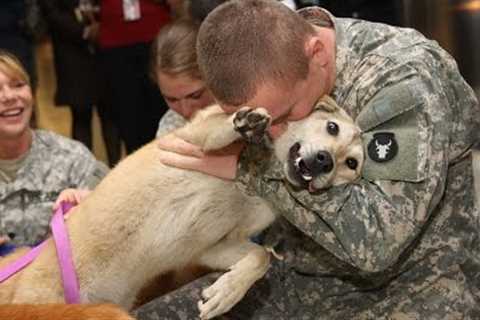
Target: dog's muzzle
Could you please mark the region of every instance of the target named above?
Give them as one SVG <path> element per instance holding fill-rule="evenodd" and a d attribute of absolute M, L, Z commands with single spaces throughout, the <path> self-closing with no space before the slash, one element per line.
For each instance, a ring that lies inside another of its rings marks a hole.
<path fill-rule="evenodd" d="M 319 175 L 330 173 L 334 167 L 334 162 L 331 154 L 327 151 L 322 150 L 308 155 L 309 156 L 303 156 L 300 154 L 301 144 L 297 142 L 289 149 L 289 162 L 288 164 L 290 177 L 294 179 L 300 186 L 309 187 L 310 183 Z"/>

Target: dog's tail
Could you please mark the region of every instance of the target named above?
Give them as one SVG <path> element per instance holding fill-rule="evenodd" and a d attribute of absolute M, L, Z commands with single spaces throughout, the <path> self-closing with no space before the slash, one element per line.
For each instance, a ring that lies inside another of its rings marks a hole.
<path fill-rule="evenodd" d="M 72 304 L 68 305 L 64 304 L 38 304 L 40 305 L 21 304 L 13 305 L 0 305 L 0 319 L 17 320 L 28 320 L 32 319 L 43 320 L 61 320 L 59 319 L 77 320 L 136 320 L 126 312 L 115 305 L 111 304 Z"/>

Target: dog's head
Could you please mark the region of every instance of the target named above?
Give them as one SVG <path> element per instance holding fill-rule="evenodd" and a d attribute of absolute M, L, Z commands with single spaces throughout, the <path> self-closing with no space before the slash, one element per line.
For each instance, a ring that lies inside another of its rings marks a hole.
<path fill-rule="evenodd" d="M 329 97 L 324 97 L 317 105 L 310 116 L 299 121 L 289 123 L 287 131 L 275 141 L 275 152 L 278 158 L 284 165 L 284 171 L 289 182 L 298 187 L 307 189 L 312 192 L 333 186 L 351 182 L 359 178 L 364 160 L 364 154 L 361 139 L 361 131 L 355 124 L 352 118 Z"/>

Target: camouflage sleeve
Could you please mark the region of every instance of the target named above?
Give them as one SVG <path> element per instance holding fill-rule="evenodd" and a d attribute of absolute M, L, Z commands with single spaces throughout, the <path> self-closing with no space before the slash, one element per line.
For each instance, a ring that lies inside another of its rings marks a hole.
<path fill-rule="evenodd" d="M 181 116 L 181 115 L 170 109 L 169 109 L 166 113 L 161 119 L 159 123 L 158 129 L 156 135 L 157 138 L 176 129 L 181 127 L 187 123 L 186 119 Z"/>
<path fill-rule="evenodd" d="M 319 194 L 311 194 L 306 191 L 294 191 L 287 185 L 280 183 L 268 193 L 269 200 L 278 206 L 284 216 L 299 229 L 342 260 L 364 271 L 375 272 L 384 270 L 396 262 L 402 252 L 418 235 L 441 198 L 443 193 L 448 165 L 446 150 L 449 139 L 449 128 L 444 124 L 453 121 L 442 87 L 433 82 L 420 76 L 395 85 L 388 90 L 381 90 L 363 109 L 376 110 L 373 131 L 393 131 L 397 136 L 400 151 L 407 147 L 414 148 L 407 161 L 400 156 L 399 161 L 409 164 L 400 173 L 394 169 L 380 171 L 382 164 L 376 164 L 381 173 L 368 178 L 364 177 L 356 183 L 332 188 Z M 382 119 L 383 103 L 396 103 L 394 110 L 405 110 L 398 114 L 394 112 Z"/>
<path fill-rule="evenodd" d="M 79 144 L 78 148 L 73 151 L 71 155 L 74 159 L 69 170 L 69 176 L 71 187 L 83 189 L 93 189 L 103 178 L 108 173 L 109 169 L 103 162 L 96 159 L 92 153 L 87 148 Z"/>

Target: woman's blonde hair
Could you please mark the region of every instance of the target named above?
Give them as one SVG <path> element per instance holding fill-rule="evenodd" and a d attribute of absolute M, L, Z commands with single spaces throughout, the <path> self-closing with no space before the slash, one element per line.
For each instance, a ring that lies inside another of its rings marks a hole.
<path fill-rule="evenodd" d="M 5 73 L 9 77 L 18 79 L 25 82 L 30 86 L 31 82 L 30 83 L 30 78 L 24 67 L 20 61 L 12 54 L 4 50 L 0 50 L 0 71 Z"/>
<path fill-rule="evenodd" d="M 195 47 L 199 24 L 190 20 L 184 19 L 178 20 L 170 24 L 163 27 L 157 36 L 153 44 L 152 67 L 152 76 L 155 80 L 157 72 L 162 72 L 171 75 L 185 74 L 195 79 L 202 79 L 197 62 L 196 47 Z"/>

